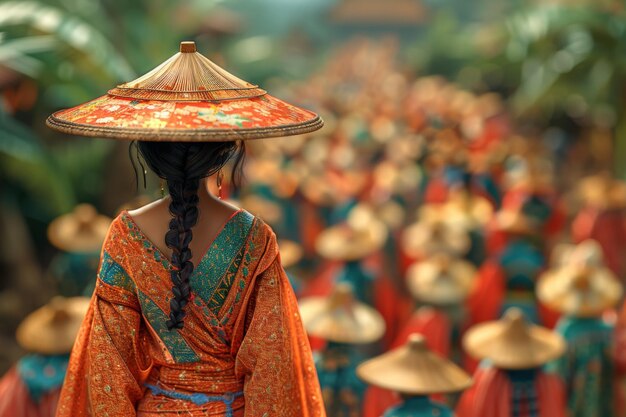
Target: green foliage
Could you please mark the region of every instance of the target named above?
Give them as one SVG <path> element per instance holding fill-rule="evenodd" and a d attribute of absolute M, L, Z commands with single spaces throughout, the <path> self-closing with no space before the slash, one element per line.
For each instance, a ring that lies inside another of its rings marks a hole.
<path fill-rule="evenodd" d="M 2 135 L 0 142 L 0 174 L 7 179 L 8 184 L 19 188 L 24 191 L 27 197 L 27 202 L 41 208 L 45 217 L 69 211 L 75 202 L 73 193 L 66 178 L 63 178 L 63 171 L 54 169 L 54 165 L 49 156 L 41 145 L 38 139 L 29 128 L 16 121 L 0 109 L 0 131 Z"/>
<path fill-rule="evenodd" d="M 112 142 L 61 138 L 44 127 L 43 120 L 56 109 L 72 106 L 99 96 L 118 83 L 131 80 L 173 54 L 179 42 L 194 35 L 217 0 L 196 0 L 182 1 L 160 0 L 72 0 L 0 1 L 0 65 L 37 81 L 40 92 L 35 106 L 25 118 L 37 121 L 30 127 L 17 121 L 3 109 L 0 113 L 0 181 L 5 186 L 3 191 L 25 196 L 28 211 L 44 221 L 67 211 L 76 203 L 84 201 L 98 202 L 106 173 L 105 161 L 112 148 Z"/>
<path fill-rule="evenodd" d="M 31 54 L 50 50 L 55 46 L 56 40 L 53 36 L 31 36 L 18 39 L 8 40 L 3 40 L 4 36 L 0 36 L 0 63 L 6 67 L 23 74 L 34 77 L 40 74 L 44 64 L 39 60 L 31 56 Z"/>
<path fill-rule="evenodd" d="M 624 15 L 591 6 L 582 7 L 544 6 L 516 14 L 508 20 L 507 25 L 510 37 L 506 52 L 507 59 L 519 65 L 519 86 L 513 98 L 513 105 L 518 114 L 531 113 L 538 117 L 549 118 L 556 112 L 563 112 L 575 117 L 590 117 L 594 123 L 616 123 L 617 110 L 622 103 L 624 93 L 621 88 L 626 74 L 626 22 Z M 608 117 L 613 120 L 599 120 Z"/>

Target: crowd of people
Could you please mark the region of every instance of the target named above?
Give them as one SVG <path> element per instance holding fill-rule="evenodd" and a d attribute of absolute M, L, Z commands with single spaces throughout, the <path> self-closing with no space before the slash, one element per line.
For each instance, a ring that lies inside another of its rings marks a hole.
<path fill-rule="evenodd" d="M 555 156 L 539 139 L 518 135 L 501 98 L 493 93 L 475 94 L 437 77 L 410 77 L 398 66 L 393 42 L 352 41 L 328 60 L 330 64 L 293 89 L 302 102 L 318 106 L 327 126 L 313 137 L 277 140 L 252 149 L 248 177 L 264 179 L 250 184 L 237 196 L 244 205 L 270 223 L 281 238 L 300 243 L 300 260 L 287 267 L 301 301 L 302 316 L 317 356 L 318 370 L 329 416 L 378 416 L 401 399 L 384 387 L 406 395 L 452 392 L 454 383 L 426 390 L 415 391 L 408 379 L 404 388 L 390 369 L 386 383 L 370 378 L 358 379 L 358 365 L 365 359 L 411 345 L 415 332 L 422 335 L 428 347 L 474 375 L 474 383 L 463 395 L 438 397 L 460 416 L 610 416 L 623 414 L 621 324 L 618 315 L 622 298 L 624 267 L 620 251 L 626 236 L 626 184 L 603 172 L 589 172 L 571 189 L 565 189 L 555 167 Z M 414 410 L 427 410 L 417 401 Z"/>

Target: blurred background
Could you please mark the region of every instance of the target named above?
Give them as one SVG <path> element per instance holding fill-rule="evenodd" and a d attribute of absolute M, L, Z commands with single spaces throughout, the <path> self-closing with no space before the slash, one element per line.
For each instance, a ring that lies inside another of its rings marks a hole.
<path fill-rule="evenodd" d="M 336 259 L 325 259 L 315 244 L 324 229 L 346 222 L 356 207 L 365 208 L 385 224 L 387 239 L 365 262 L 376 276 L 386 275 L 391 300 L 404 300 L 411 310 L 414 299 L 404 282 L 410 265 L 433 254 L 431 248 L 412 248 L 405 231 L 417 222 L 436 222 L 424 209 L 450 203 L 458 193 L 489 203 L 480 214 L 464 212 L 473 222 L 452 225 L 472 239 L 471 247 L 454 253 L 479 270 L 511 241 L 496 218 L 500 211 L 518 212 L 532 219 L 532 239 L 543 257 L 538 269 L 547 269 L 554 245 L 596 238 L 604 250 L 604 259 L 621 283 L 626 278 L 620 244 L 626 244 L 625 195 L 621 181 L 626 178 L 626 10 L 622 0 L 503 1 L 493 0 L 80 0 L 0 1 L 0 371 L 4 372 L 24 354 L 13 336 L 21 319 L 55 295 L 89 294 L 99 250 L 83 251 L 56 243 L 50 223 L 85 202 L 112 219 L 139 196 L 148 200 L 160 197 L 158 181 L 149 173 L 146 189 L 140 174 L 137 182 L 127 143 L 65 136 L 45 127 L 48 114 L 96 98 L 114 86 L 142 75 L 175 53 L 181 40 L 195 40 L 200 52 L 239 77 L 259 85 L 278 97 L 314 110 L 324 118 L 326 126 L 311 136 L 267 140 L 249 147 L 245 181 L 241 190 L 228 189 L 229 197 L 272 224 L 280 238 L 298 242 L 303 252 L 291 270 L 299 297 L 330 294 L 334 275 L 342 268 Z M 399 334 L 400 312 L 387 314 L 386 347 Z M 520 197 L 541 199 L 539 215 L 520 202 Z M 538 312 L 534 320 L 552 328 L 555 322 Z M 599 232 L 596 225 L 608 211 L 612 220 Z M 89 209 L 81 211 L 84 222 L 96 221 Z"/>

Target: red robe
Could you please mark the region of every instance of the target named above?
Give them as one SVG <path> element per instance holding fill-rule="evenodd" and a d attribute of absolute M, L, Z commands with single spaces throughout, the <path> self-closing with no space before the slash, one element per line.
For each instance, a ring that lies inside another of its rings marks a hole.
<path fill-rule="evenodd" d="M 8 372 L 0 381 L 0 417 L 54 417 L 56 411 L 61 389 L 60 387 L 43 395 L 38 402 L 34 402 L 26 386 L 22 381 L 16 368 L 12 367 Z"/>
<path fill-rule="evenodd" d="M 572 223 L 571 229 L 574 242 L 579 243 L 587 239 L 592 239 L 597 241 L 602 248 L 607 265 L 617 276 L 622 276 L 626 266 L 624 260 L 623 253 L 623 249 L 626 245 L 626 217 L 622 210 L 602 210 L 591 207 L 586 207 L 579 212 Z"/>
<path fill-rule="evenodd" d="M 474 385 L 464 392 L 456 408 L 457 417 L 509 417 L 513 416 L 511 408 L 512 404 L 512 384 L 506 372 L 491 366 L 479 368 L 474 375 Z M 566 403 L 565 390 L 562 382 L 558 376 L 538 371 L 535 381 L 535 386 L 537 397 L 538 412 L 537 417 L 566 417 Z M 530 414 L 524 414 L 519 417 L 530 417 Z"/>

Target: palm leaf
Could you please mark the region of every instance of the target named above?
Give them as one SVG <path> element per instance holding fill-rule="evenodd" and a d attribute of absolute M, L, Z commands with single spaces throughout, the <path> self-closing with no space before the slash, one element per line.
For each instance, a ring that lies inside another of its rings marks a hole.
<path fill-rule="evenodd" d="M 66 12 L 61 9 L 49 6 L 40 2 L 30 1 L 9 1 L 0 4 L 0 29 L 6 29 L 14 26 L 25 25 L 37 31 L 53 35 L 63 44 L 80 51 L 90 62 L 95 67 L 100 68 L 110 77 L 116 80 L 131 80 L 136 74 L 128 62 L 109 41 L 105 35 L 92 25 L 70 13 Z"/>

